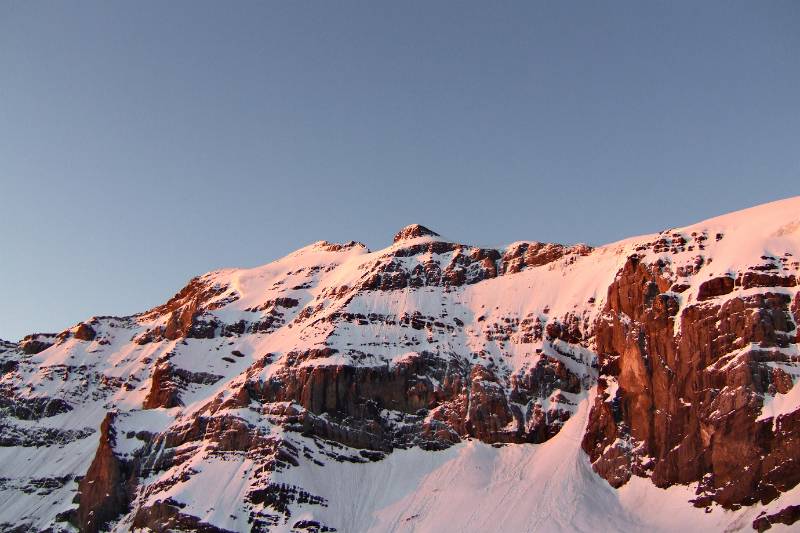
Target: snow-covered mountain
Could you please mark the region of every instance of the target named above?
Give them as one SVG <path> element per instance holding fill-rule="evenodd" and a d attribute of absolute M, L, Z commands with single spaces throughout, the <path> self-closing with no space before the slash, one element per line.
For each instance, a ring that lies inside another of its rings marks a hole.
<path fill-rule="evenodd" d="M 252 269 L 225 269 L 199 276 L 163 305 L 130 317 L 97 316 L 58 334 L 31 334 L 18 343 L 0 342 L 0 531 L 341 531 L 664 531 L 786 528 L 800 517 L 800 419 L 800 333 L 800 196 L 678 228 L 598 247 L 519 242 L 498 250 L 451 242 L 419 224 L 402 229 L 388 248 L 371 252 L 361 244 L 317 242 L 272 263 Z"/>

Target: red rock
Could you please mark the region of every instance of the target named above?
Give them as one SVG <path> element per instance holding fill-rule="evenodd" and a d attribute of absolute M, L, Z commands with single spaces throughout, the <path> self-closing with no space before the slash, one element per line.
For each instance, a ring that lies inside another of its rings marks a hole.
<path fill-rule="evenodd" d="M 392 242 L 396 243 L 404 240 L 408 240 L 425 236 L 430 236 L 437 237 L 440 235 L 420 224 L 412 224 L 401 229 L 394 237 Z"/>
<path fill-rule="evenodd" d="M 113 450 L 115 438 L 115 432 L 113 425 L 115 418 L 115 413 L 108 413 L 101 425 L 100 441 L 93 460 L 86 474 L 80 482 L 78 487 L 79 497 L 79 504 L 76 515 L 76 525 L 82 533 L 97 533 L 109 522 L 127 510 L 130 499 L 130 490 L 124 464 L 118 459 Z"/>
<path fill-rule="evenodd" d="M 702 283 L 699 288 L 697 299 L 700 301 L 731 293 L 734 287 L 734 279 L 729 276 L 720 276 Z"/>

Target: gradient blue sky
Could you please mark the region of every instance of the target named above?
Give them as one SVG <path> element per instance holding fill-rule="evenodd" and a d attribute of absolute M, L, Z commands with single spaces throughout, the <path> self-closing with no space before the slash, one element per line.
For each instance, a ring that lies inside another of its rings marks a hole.
<path fill-rule="evenodd" d="M 95 314 L 130 314 L 162 302 L 194 275 L 219 267 L 259 265 L 315 240 L 360 240 L 375 248 L 385 246 L 399 227 L 417 221 L 457 240 L 495 245 L 523 239 L 598 244 L 696 221 L 717 214 L 800 193 L 800 2 L 232 2 L 4 2 L 0 11 L 0 337 L 14 340 L 31 331 L 57 331 Z"/>

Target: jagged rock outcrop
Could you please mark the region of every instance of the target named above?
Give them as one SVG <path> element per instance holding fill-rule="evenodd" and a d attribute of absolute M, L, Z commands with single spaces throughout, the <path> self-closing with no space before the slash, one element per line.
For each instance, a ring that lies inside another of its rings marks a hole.
<path fill-rule="evenodd" d="M 753 528 L 760 532 L 758 533 L 771 529 L 773 525 L 781 524 L 788 525 L 794 524 L 800 520 L 800 505 L 790 505 L 776 513 L 769 514 L 763 513 L 764 514 L 752 522 Z"/>
<path fill-rule="evenodd" d="M 57 335 L 49 333 L 40 333 L 36 334 L 32 334 L 25 337 L 19 342 L 19 347 L 23 353 L 30 355 L 34 355 L 43 351 L 53 345 L 55 336 Z"/>
<path fill-rule="evenodd" d="M 780 292 L 735 295 L 719 302 L 719 297 L 733 293 L 734 277 L 716 277 L 699 285 L 698 302 L 681 307 L 680 297 L 669 291 L 672 281 L 660 264 L 646 264 L 636 255 L 630 257 L 609 289 L 606 306 L 596 328 L 596 343 L 600 365 L 599 391 L 583 443 L 596 471 L 617 487 L 634 475 L 651 477 L 656 486 L 700 482 L 697 505 L 707 505 L 715 500 L 727 507 L 770 501 L 800 481 L 800 413 L 782 417 L 775 428 L 772 420 L 758 420 L 765 396 L 788 392 L 793 382 L 776 364 L 796 364 L 797 356 L 780 351 L 792 345 L 796 327 L 790 312 L 791 297 Z"/>
<path fill-rule="evenodd" d="M 439 237 L 439 234 L 419 224 L 412 224 L 401 229 L 394 237 L 392 242 L 396 243 L 403 241 L 426 236 Z"/>
<path fill-rule="evenodd" d="M 113 427 L 115 413 L 108 413 L 100 426 L 100 440 L 91 465 L 79 484 L 78 492 L 79 504 L 74 520 L 75 524 L 81 532 L 96 533 L 102 530 L 107 523 L 116 518 L 127 509 L 130 499 L 131 484 L 129 472 L 126 471 L 126 465 L 115 455 L 116 432 Z"/>
<path fill-rule="evenodd" d="M 253 381 L 246 384 L 247 393 L 238 402 L 244 406 L 255 400 L 260 403 L 289 402 L 296 404 L 306 411 L 304 431 L 337 441 L 352 447 L 389 451 L 395 447 L 420 446 L 433 449 L 446 447 L 464 438 L 477 438 L 485 442 L 542 442 L 556 433 L 571 413 L 570 402 L 563 397 L 554 398 L 554 405 L 548 412 L 536 407 L 536 401 L 561 390 L 577 395 L 586 384 L 556 359 L 544 357 L 528 372 L 515 374 L 510 383 L 503 383 L 492 369 L 455 356 L 445 359 L 432 353 L 414 354 L 393 366 L 367 367 L 331 365 L 323 366 L 299 366 L 307 358 L 332 356 L 330 349 L 319 352 L 297 354 L 292 364 L 271 377 L 267 382 Z M 398 417 L 404 421 L 401 429 L 395 426 Z M 342 432 L 341 428 L 350 428 L 358 431 Z"/>

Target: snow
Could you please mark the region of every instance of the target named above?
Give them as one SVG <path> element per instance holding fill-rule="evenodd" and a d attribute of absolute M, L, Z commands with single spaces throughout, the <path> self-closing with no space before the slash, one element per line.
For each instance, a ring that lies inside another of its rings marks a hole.
<path fill-rule="evenodd" d="M 555 437 L 542 444 L 509 445 L 496 447 L 474 440 L 463 442 L 444 451 L 428 452 L 418 449 L 397 450 L 381 461 L 366 464 L 330 463 L 323 466 L 312 464 L 280 474 L 279 479 L 305 488 L 315 494 L 328 498 L 328 508 L 305 509 L 297 517 L 319 520 L 343 531 L 376 532 L 446 532 L 469 531 L 564 532 L 624 531 L 635 532 L 680 532 L 690 530 L 722 530 L 740 515 L 714 506 L 709 514 L 688 502 L 695 497 L 694 486 L 673 486 L 666 490 L 655 487 L 649 480 L 635 477 L 620 490 L 615 490 L 592 471 L 580 444 L 590 404 L 585 401 Z M 748 526 L 757 513 L 757 506 L 748 511 Z M 290 531 L 280 527 L 274 531 Z"/>

